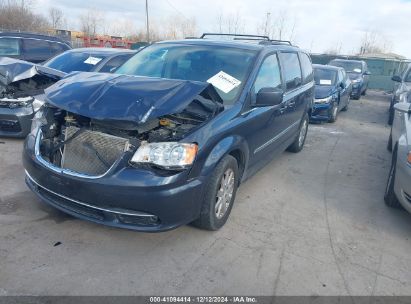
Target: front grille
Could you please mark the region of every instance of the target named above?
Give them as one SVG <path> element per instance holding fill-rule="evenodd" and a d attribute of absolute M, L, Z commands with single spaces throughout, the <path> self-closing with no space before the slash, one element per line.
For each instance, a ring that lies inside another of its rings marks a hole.
<path fill-rule="evenodd" d="M 21 132 L 21 128 L 20 124 L 18 120 L 0 120 L 0 129 L 1 131 L 12 132 Z"/>
<path fill-rule="evenodd" d="M 85 130 L 76 135 L 80 128 L 72 127 L 68 127 L 65 131 L 65 139 L 67 142 L 64 147 L 61 166 L 62 168 L 71 170 L 80 173 L 90 175 L 102 175 L 115 163 L 128 148 L 129 141 L 126 139 L 95 131 Z"/>

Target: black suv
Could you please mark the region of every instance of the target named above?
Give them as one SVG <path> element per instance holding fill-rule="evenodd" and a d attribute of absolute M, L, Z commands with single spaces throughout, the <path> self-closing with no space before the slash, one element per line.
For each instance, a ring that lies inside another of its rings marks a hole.
<path fill-rule="evenodd" d="M 209 34 L 201 38 L 156 43 L 143 49 L 118 69 L 115 74 L 91 73 L 71 74 L 46 90 L 46 103 L 33 119 L 32 131 L 26 139 L 23 157 L 27 184 L 42 200 L 59 209 L 80 218 L 108 225 L 144 231 L 160 231 L 172 229 L 191 222 L 202 229 L 216 230 L 223 226 L 231 211 L 238 186 L 275 156 L 287 149 L 292 152 L 302 151 L 307 134 L 310 108 L 314 97 L 313 69 L 309 55 L 292 44 L 262 36 L 247 37 L 236 35 L 233 41 L 206 39 Z"/>
<path fill-rule="evenodd" d="M 38 34 L 15 32 L 0 32 L 0 57 L 9 57 L 36 63 L 44 62 L 50 58 L 71 48 L 70 44 L 68 42 L 56 37 Z"/>

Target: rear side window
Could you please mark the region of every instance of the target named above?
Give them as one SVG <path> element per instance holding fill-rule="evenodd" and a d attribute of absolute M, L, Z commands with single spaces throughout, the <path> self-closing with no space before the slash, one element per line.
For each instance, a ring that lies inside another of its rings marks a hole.
<path fill-rule="evenodd" d="M 0 38 L 0 56 L 15 56 L 20 55 L 20 52 L 19 39 L 13 38 Z"/>
<path fill-rule="evenodd" d="M 280 57 L 283 71 L 284 71 L 284 74 L 286 86 L 287 91 L 294 89 L 301 85 L 302 81 L 302 78 L 300 64 L 297 53 L 293 53 L 283 52 L 285 53 L 280 53 Z"/>
<path fill-rule="evenodd" d="M 302 72 L 303 84 L 305 84 L 311 82 L 313 79 L 313 74 L 312 63 L 308 55 L 304 53 L 300 53 L 300 57 L 301 63 Z"/>
<path fill-rule="evenodd" d="M 47 41 L 35 39 L 23 39 L 23 44 L 25 52 L 25 57 L 26 59 L 31 61 L 40 62 L 46 60 L 52 56 L 52 54 L 49 43 Z"/>
<path fill-rule="evenodd" d="M 127 54 L 123 55 L 119 55 L 109 60 L 100 68 L 99 72 L 108 73 L 112 73 L 125 62 L 133 56 L 133 54 Z"/>
<path fill-rule="evenodd" d="M 406 75 L 405 79 L 403 80 L 406 82 L 411 82 L 411 69 L 409 69 L 407 74 Z"/>
<path fill-rule="evenodd" d="M 255 81 L 254 86 L 254 90 L 256 94 L 263 88 L 268 88 L 266 87 L 275 88 L 281 88 L 282 84 L 281 79 L 280 67 L 278 62 L 277 55 L 271 55 L 265 58 L 261 66 Z"/>

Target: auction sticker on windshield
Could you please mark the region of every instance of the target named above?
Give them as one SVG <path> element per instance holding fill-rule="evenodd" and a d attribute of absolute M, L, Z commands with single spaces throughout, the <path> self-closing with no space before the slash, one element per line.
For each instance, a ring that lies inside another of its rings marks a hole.
<path fill-rule="evenodd" d="M 218 89 L 224 92 L 224 93 L 228 93 L 241 84 L 241 81 L 222 71 L 221 71 L 215 75 L 206 81 L 211 84 Z"/>
<path fill-rule="evenodd" d="M 331 80 L 323 79 L 320 80 L 320 85 L 331 85 L 332 84 Z"/>
<path fill-rule="evenodd" d="M 103 58 L 99 58 L 90 56 L 83 62 L 87 64 L 95 65 L 101 61 L 102 59 Z"/>

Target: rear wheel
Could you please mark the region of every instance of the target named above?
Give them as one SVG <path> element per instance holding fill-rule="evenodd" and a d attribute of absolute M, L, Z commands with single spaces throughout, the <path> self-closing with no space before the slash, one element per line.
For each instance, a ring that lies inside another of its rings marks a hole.
<path fill-rule="evenodd" d="M 226 223 L 232 208 L 238 185 L 239 174 L 238 173 L 238 165 L 236 159 L 230 155 L 226 155 L 219 163 L 216 167 L 207 185 L 202 203 L 201 210 L 199 218 L 192 223 L 195 226 L 202 229 L 211 230 L 218 230 Z"/>
<path fill-rule="evenodd" d="M 394 208 L 401 208 L 401 206 L 398 200 L 394 191 L 396 168 L 397 156 L 396 149 L 392 156 L 392 160 L 386 188 L 384 196 L 384 200 L 387 206 Z"/>
<path fill-rule="evenodd" d="M 295 140 L 287 149 L 290 152 L 296 153 L 300 152 L 303 148 L 308 130 L 309 118 L 308 114 L 306 113 L 302 120 L 300 124 L 300 128 L 297 136 Z"/>
<path fill-rule="evenodd" d="M 392 129 L 391 129 L 387 145 L 387 150 L 391 152 L 392 152 Z"/>
<path fill-rule="evenodd" d="M 392 125 L 394 118 L 395 110 L 394 112 L 393 104 L 391 104 L 389 110 L 388 125 Z"/>

